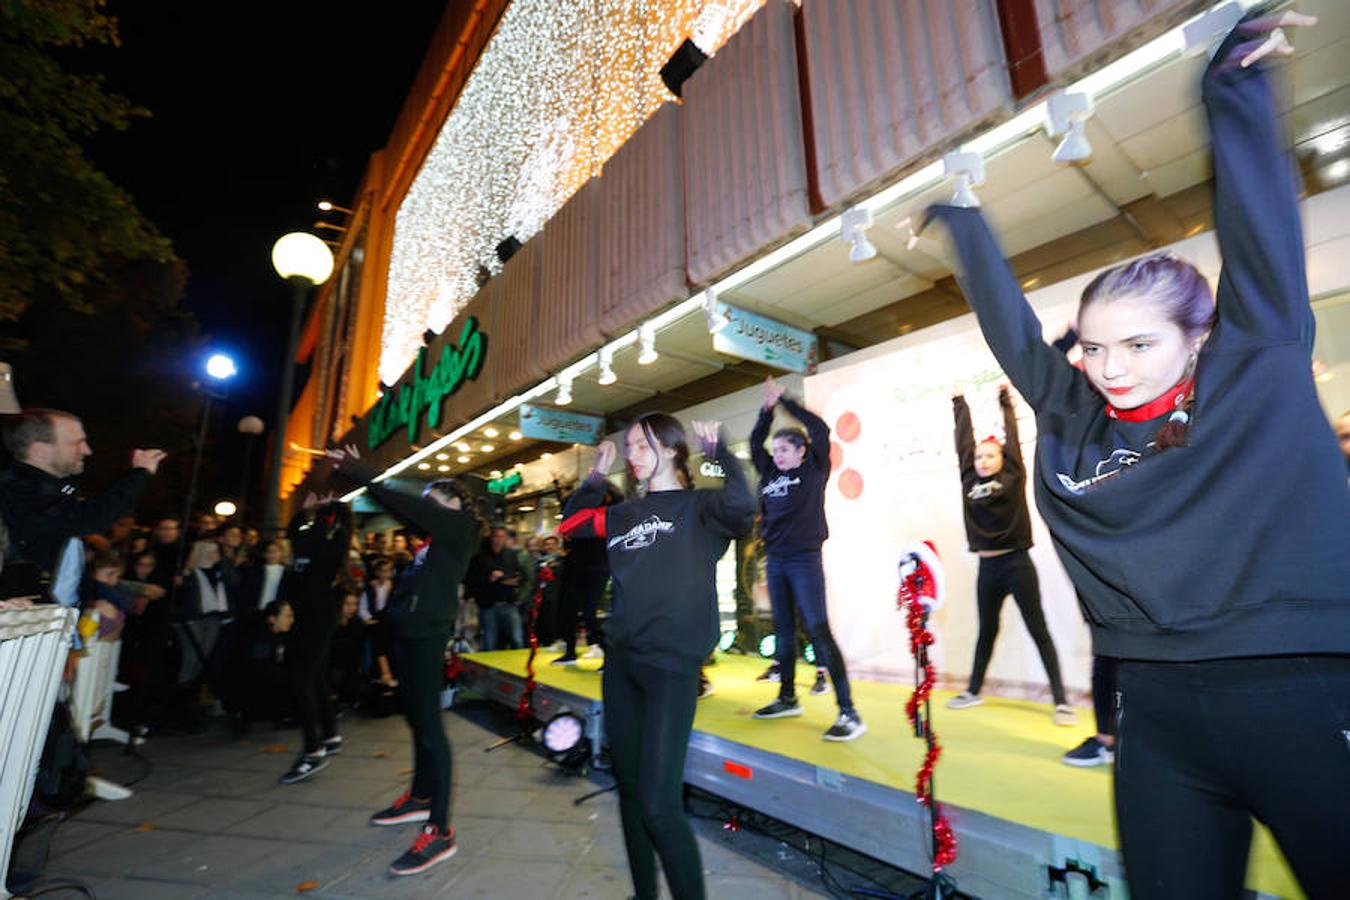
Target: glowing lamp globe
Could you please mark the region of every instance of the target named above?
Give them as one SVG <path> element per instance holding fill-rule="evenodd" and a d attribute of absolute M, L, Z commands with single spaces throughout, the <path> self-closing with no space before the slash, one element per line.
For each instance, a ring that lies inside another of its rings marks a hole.
<path fill-rule="evenodd" d="M 298 277 L 317 285 L 327 280 L 333 269 L 333 256 L 328 246 L 315 235 L 302 232 L 293 232 L 282 237 L 274 245 L 272 251 L 272 262 L 275 269 L 283 279 Z"/>
<path fill-rule="evenodd" d="M 237 511 L 237 507 L 235 503 L 229 500 L 222 500 L 214 505 L 214 513 L 219 516 L 227 518 L 234 515 Z"/>
<path fill-rule="evenodd" d="M 264 423 L 258 416 L 245 416 L 239 420 L 237 427 L 239 432 L 245 434 L 256 435 L 261 434 L 264 429 Z"/>
<path fill-rule="evenodd" d="M 207 374 L 212 378 L 218 380 L 225 380 L 237 374 L 237 370 L 233 361 L 228 355 L 216 353 L 210 356 L 207 361 L 205 366 Z"/>

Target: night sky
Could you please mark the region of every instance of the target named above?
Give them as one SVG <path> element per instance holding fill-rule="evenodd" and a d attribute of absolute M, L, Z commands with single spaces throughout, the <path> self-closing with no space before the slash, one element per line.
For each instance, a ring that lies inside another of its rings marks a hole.
<path fill-rule="evenodd" d="M 171 241 L 190 271 L 183 305 L 196 316 L 203 333 L 236 356 L 240 369 L 218 420 L 221 459 L 207 475 L 220 485 L 239 484 L 228 459 L 238 456 L 237 418 L 256 413 L 271 427 L 286 337 L 289 289 L 272 270 L 269 251 L 276 238 L 293 229 L 311 230 L 322 197 L 348 207 L 371 153 L 384 145 L 448 0 L 407 0 L 382 6 L 300 2 L 221 4 L 112 0 L 108 10 L 119 19 L 122 47 L 83 49 L 72 58 L 77 68 L 104 73 L 110 89 L 151 110 L 152 118 L 136 120 L 127 132 L 101 134 L 89 147 L 90 155 Z"/>

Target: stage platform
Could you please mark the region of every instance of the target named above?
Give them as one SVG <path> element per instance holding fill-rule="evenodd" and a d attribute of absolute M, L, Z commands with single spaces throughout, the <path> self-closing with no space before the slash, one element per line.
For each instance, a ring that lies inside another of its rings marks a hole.
<path fill-rule="evenodd" d="M 700 702 L 686 768 L 687 783 L 914 873 L 928 872 L 927 820 L 913 798 L 914 775 L 924 749 L 904 718 L 908 686 L 855 680 L 854 701 L 870 730 L 849 744 L 821 740 L 836 715 L 832 691 L 816 697 L 808 694 L 813 668 L 799 665 L 797 694 L 806 712 L 802 717 L 764 721 L 752 718 L 753 710 L 774 698 L 778 685 L 754 681 L 768 663 L 760 658 L 719 654 L 717 664 L 707 670 L 716 694 Z M 936 790 L 959 836 L 961 857 L 949 870 L 963 892 L 984 898 L 1125 897 L 1111 811 L 1111 768 L 1078 769 L 1061 764 L 1060 756 L 1094 731 L 1091 710 L 1079 710 L 1080 725 L 1068 728 L 1052 725 L 1049 705 L 987 697 L 985 705 L 955 712 L 944 708 L 949 692 L 934 692 L 934 724 L 944 752 L 936 770 Z M 559 654 L 543 652 L 537 656 L 535 708 L 543 720 L 565 708 L 586 718 L 593 745 L 598 749 L 603 723 L 599 660 L 581 660 L 577 667 L 550 667 Z M 523 689 L 527 650 L 466 654 L 461 685 L 514 708 Z M 1303 896 L 1267 831 L 1257 829 L 1247 884 L 1260 897 L 1296 898 Z M 1060 885 L 1053 870 L 1086 871 L 1105 886 L 1086 894 L 1087 878 L 1070 874 L 1067 885 Z"/>

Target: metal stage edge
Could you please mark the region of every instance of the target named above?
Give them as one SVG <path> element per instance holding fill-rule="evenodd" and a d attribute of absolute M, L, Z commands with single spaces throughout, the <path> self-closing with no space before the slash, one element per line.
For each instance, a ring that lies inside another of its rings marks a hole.
<path fill-rule="evenodd" d="M 726 739 L 695 729 L 691 737 L 685 771 L 686 783 L 740 806 L 746 807 L 921 877 L 930 872 L 930 834 L 926 810 L 917 805 L 914 793 L 856 777 Z M 958 836 L 960 857 L 947 871 L 963 893 L 989 900 L 1044 900 L 1048 898 L 1090 898 L 1094 900 L 1129 900 L 1117 850 L 1025 826 L 972 809 L 943 804 Z M 603 703 L 537 682 L 532 703 L 541 722 L 567 710 L 584 718 L 593 758 L 599 756 L 603 740 Z M 525 689 L 524 677 L 465 658 L 459 685 L 515 710 Z M 942 785 L 940 768 L 935 787 L 940 802 Z M 1257 893 L 1254 900 L 1276 900 L 1265 893 Z"/>

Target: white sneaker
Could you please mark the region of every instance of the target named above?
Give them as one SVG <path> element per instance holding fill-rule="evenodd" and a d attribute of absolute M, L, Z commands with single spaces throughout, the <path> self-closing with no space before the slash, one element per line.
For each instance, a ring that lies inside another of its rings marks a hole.
<path fill-rule="evenodd" d="M 556 641 L 548 647 L 548 651 L 560 653 L 565 652 L 567 646 L 566 641 L 561 639 Z"/>
<path fill-rule="evenodd" d="M 977 694 L 973 694 L 968 691 L 963 692 L 952 698 L 946 704 L 947 708 L 955 710 L 963 709 L 982 705 L 984 701 L 981 696 Z"/>
<path fill-rule="evenodd" d="M 87 785 L 97 798 L 112 801 L 128 799 L 133 795 L 133 791 L 121 785 L 96 776 L 88 776 Z"/>
<path fill-rule="evenodd" d="M 582 658 L 589 659 L 603 659 L 605 656 L 603 648 L 599 645 L 591 645 L 583 655 Z"/>
<path fill-rule="evenodd" d="M 1059 704 L 1054 707 L 1052 715 L 1052 719 L 1055 725 L 1068 727 L 1076 725 L 1079 721 L 1075 710 L 1070 706 L 1066 704 Z"/>

